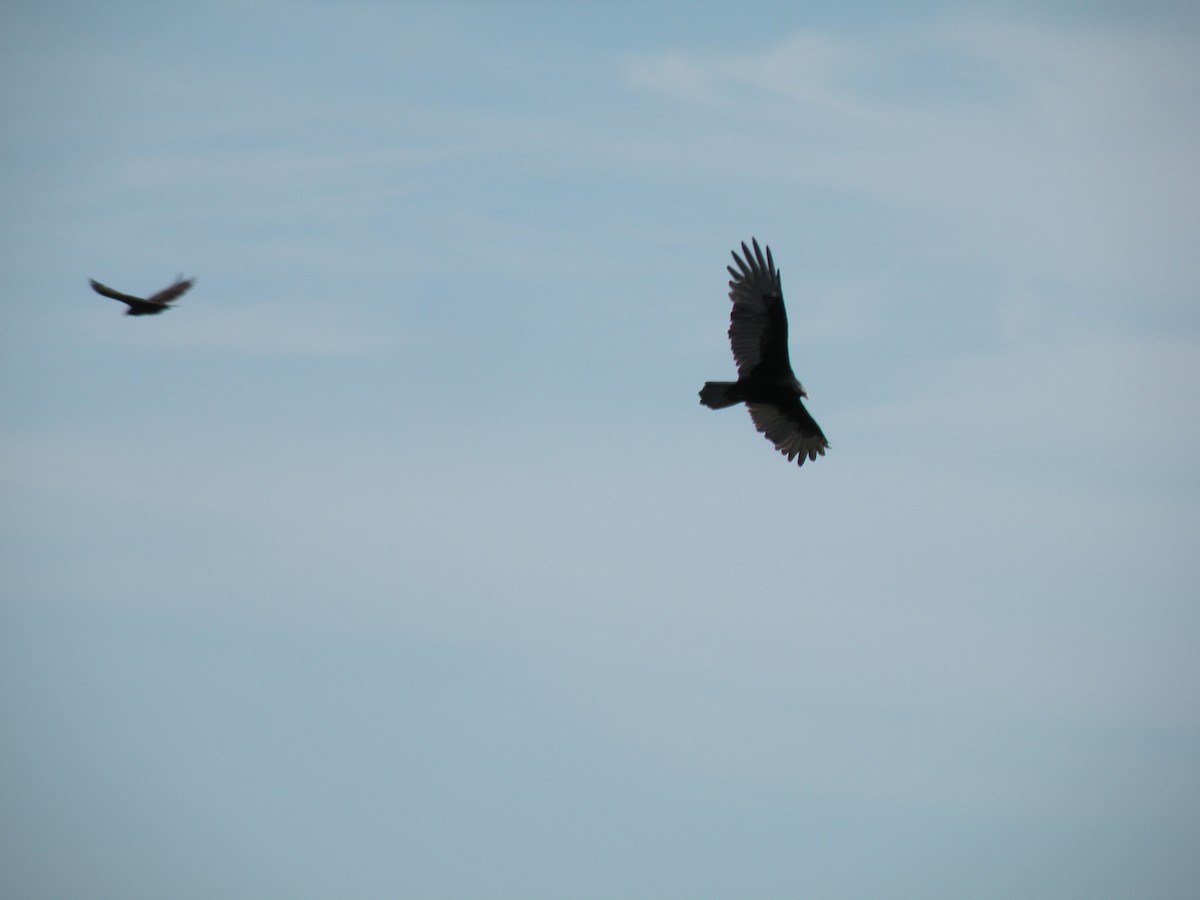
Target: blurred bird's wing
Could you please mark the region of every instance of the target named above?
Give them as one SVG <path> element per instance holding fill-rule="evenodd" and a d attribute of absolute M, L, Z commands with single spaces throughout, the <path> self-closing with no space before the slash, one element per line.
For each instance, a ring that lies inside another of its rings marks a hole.
<path fill-rule="evenodd" d="M 185 293 L 193 286 L 195 279 L 184 279 L 180 277 L 173 284 L 166 288 L 147 298 L 146 302 L 155 304 L 164 305 L 170 302 Z"/>
<path fill-rule="evenodd" d="M 122 301 L 128 304 L 138 304 L 147 302 L 144 298 L 134 296 L 122 293 L 92 279 L 89 279 L 92 289 L 99 294 L 114 299 Z"/>

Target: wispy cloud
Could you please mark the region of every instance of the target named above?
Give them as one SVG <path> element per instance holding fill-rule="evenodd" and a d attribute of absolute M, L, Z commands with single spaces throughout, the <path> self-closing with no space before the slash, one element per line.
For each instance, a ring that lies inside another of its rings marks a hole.
<path fill-rule="evenodd" d="M 394 326 L 381 330 L 358 318 L 342 297 L 326 306 L 289 304 L 281 301 L 259 302 L 240 307 L 214 305 L 207 309 L 170 311 L 163 316 L 175 316 L 176 325 L 132 330 L 122 338 L 129 345 L 164 351 L 197 351 L 280 357 L 344 357 L 378 353 L 398 345 L 403 340 Z"/>
<path fill-rule="evenodd" d="M 806 31 L 764 43 L 756 52 L 725 53 L 673 51 L 630 59 L 623 70 L 630 88 L 666 99 L 688 125 L 693 151 L 677 162 L 796 188 L 834 190 L 911 210 L 914 215 L 946 215 L 955 228 L 938 239 L 952 244 L 965 241 L 1011 257 L 1023 270 L 1066 275 L 1077 282 L 1177 292 L 1200 276 L 1187 236 L 1200 231 L 1200 183 L 1192 175 L 1200 149 L 1200 81 L 1194 70 L 1195 41 L 1162 31 L 1073 30 L 965 17 L 846 41 Z M 932 89 L 905 89 L 919 60 Z"/>
<path fill-rule="evenodd" d="M 869 63 L 871 54 L 868 48 L 815 32 L 797 32 L 757 52 L 707 56 L 674 50 L 655 55 L 630 59 L 625 66 L 625 74 L 631 84 L 683 100 L 719 108 L 741 105 L 759 95 L 797 102 L 806 106 L 837 114 L 852 114 L 863 111 L 860 99 L 846 86 L 846 78 Z"/>
<path fill-rule="evenodd" d="M 854 414 L 856 419 L 872 421 L 873 427 L 894 433 L 897 445 L 915 450 L 919 456 L 940 458 L 947 467 L 1018 466 L 1034 458 L 1052 479 L 1079 479 L 1087 483 L 1193 480 L 1194 461 L 1200 452 L 1200 427 L 1193 416 L 1180 415 L 1177 396 L 1183 385 L 1195 383 L 1200 374 L 1200 348 L 1187 338 L 1138 336 L 1092 332 L 1029 340 L 944 366 L 925 387 L 910 383 L 911 397 Z M 1132 471 L 1128 463 L 1135 455 L 1142 459 Z"/>

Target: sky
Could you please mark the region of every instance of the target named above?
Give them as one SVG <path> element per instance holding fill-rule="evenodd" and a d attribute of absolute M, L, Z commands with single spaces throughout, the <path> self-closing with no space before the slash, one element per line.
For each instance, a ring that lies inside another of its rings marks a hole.
<path fill-rule="evenodd" d="M 0 716 L 0 895 L 27 898 L 1179 898 L 1200 882 L 1200 423 L 1194 394 L 1200 375 L 1200 14 L 1188 3 L 227 2 L 94 3 L 7 3 L 0 20 Z M 831 449 L 797 469 L 756 432 L 745 411 L 701 408 L 700 384 L 735 374 L 727 340 L 729 252 L 751 236 L 771 245 L 789 306 L 791 358 Z M 198 282 L 167 314 L 136 319 L 88 289 L 87 278 L 145 295 L 184 273 Z"/>

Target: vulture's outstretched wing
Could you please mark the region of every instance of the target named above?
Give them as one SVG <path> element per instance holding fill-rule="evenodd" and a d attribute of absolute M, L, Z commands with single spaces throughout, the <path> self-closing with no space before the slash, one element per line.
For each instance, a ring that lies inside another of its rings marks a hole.
<path fill-rule="evenodd" d="M 783 405 L 749 402 L 747 406 L 757 430 L 766 436 L 781 453 L 785 454 L 790 462 L 798 456 L 798 465 L 803 465 L 805 459 L 815 460 L 818 455 L 824 456 L 828 443 L 820 428 L 797 397 L 793 402 Z"/>
<path fill-rule="evenodd" d="M 753 251 L 742 241 L 743 258 L 734 252 L 733 257 L 740 271 L 726 267 L 731 276 L 729 296 L 733 304 L 729 336 L 740 378 L 754 377 L 776 379 L 790 379 L 792 375 L 788 351 L 788 329 L 779 273 L 774 264 L 769 247 L 764 255 L 756 239 L 752 239 Z"/>
<path fill-rule="evenodd" d="M 151 296 L 147 298 L 147 302 L 162 305 L 166 305 L 186 292 L 194 285 L 194 279 L 186 279 L 179 277 L 173 284 Z"/>
<path fill-rule="evenodd" d="M 147 302 L 144 298 L 137 297 L 119 292 L 93 279 L 89 279 L 92 289 L 98 294 L 130 304 L 137 304 Z"/>

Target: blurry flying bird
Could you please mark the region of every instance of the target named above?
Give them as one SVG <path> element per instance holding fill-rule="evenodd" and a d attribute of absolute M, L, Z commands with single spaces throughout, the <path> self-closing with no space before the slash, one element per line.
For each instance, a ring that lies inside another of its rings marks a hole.
<path fill-rule="evenodd" d="M 128 307 L 125 314 L 137 316 L 158 314 L 169 308 L 170 303 L 190 289 L 196 279 L 184 279 L 180 276 L 172 285 L 148 297 L 144 298 L 121 293 L 94 280 L 90 280 L 91 288 L 98 294 L 127 303 Z"/>
<path fill-rule="evenodd" d="M 733 253 L 738 269 L 726 267 L 731 276 L 729 297 L 733 304 L 729 332 L 733 355 L 738 368 L 738 380 L 734 382 L 706 382 L 699 394 L 702 405 L 718 410 L 739 403 L 745 403 L 757 430 L 762 433 L 791 461 L 798 457 L 798 465 L 824 454 L 828 443 L 820 428 L 801 402 L 807 393 L 792 371 L 788 350 L 788 330 L 779 272 L 776 268 L 768 246 L 764 255 L 756 240 L 752 238 L 753 251 L 742 241 L 743 258 Z"/>

